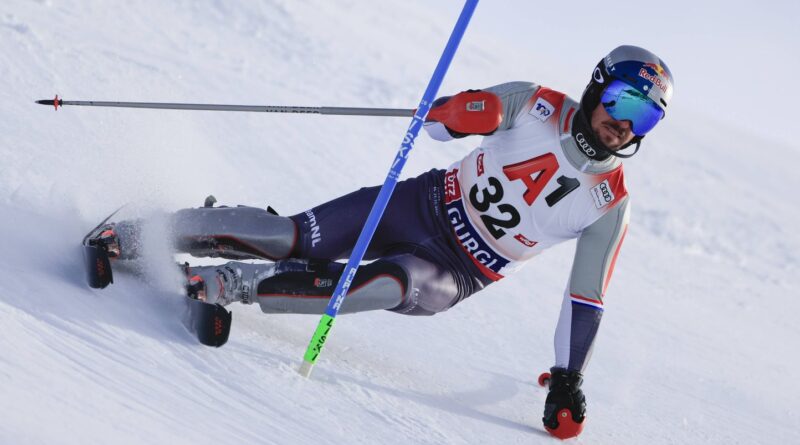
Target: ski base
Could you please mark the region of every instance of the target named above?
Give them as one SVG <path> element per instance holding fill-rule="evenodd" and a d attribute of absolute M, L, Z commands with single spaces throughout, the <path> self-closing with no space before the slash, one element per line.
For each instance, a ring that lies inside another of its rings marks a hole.
<path fill-rule="evenodd" d="M 82 240 L 85 271 L 88 285 L 93 288 L 104 288 L 113 282 L 113 276 L 110 259 L 107 248 L 96 238 L 102 227 L 105 224 L 118 212 L 125 206 L 123 205 L 110 214 L 89 232 L 85 236 Z"/>
<path fill-rule="evenodd" d="M 114 281 L 110 259 L 107 252 L 102 246 L 86 243 L 83 247 L 84 262 L 86 274 L 86 278 L 89 286 L 93 288 L 104 288 Z"/>
<path fill-rule="evenodd" d="M 201 344 L 214 347 L 219 347 L 223 345 L 227 342 L 229 336 L 232 320 L 232 314 L 221 305 L 208 303 L 186 296 L 186 310 L 183 321 L 186 328 L 198 339 Z"/>

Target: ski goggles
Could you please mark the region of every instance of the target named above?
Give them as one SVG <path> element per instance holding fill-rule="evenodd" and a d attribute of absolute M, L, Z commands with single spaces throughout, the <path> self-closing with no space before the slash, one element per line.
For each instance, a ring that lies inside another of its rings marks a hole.
<path fill-rule="evenodd" d="M 664 112 L 655 102 L 633 87 L 619 80 L 613 80 L 604 91 L 601 98 L 601 102 L 608 113 L 614 120 L 629 120 L 632 124 L 632 132 L 638 136 L 642 136 L 654 128 L 659 121 L 663 118 Z"/>

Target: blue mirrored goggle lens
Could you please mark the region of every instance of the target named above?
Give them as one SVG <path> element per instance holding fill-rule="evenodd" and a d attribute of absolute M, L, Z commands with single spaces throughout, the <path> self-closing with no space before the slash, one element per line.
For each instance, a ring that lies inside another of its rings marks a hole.
<path fill-rule="evenodd" d="M 615 80 L 611 82 L 602 95 L 601 102 L 610 116 L 616 120 L 629 120 L 632 124 L 632 130 L 635 135 L 642 136 L 654 128 L 658 121 L 664 117 L 664 112 L 649 98 L 634 88 L 619 80 Z"/>

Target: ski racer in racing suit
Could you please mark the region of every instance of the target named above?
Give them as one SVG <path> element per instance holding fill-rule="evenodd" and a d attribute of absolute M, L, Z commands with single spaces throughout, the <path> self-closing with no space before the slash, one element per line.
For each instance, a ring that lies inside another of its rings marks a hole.
<path fill-rule="evenodd" d="M 519 269 L 523 264 L 554 244 L 577 238 L 576 251 L 555 334 L 555 364 L 551 372 L 543 422 L 548 431 L 561 438 L 577 435 L 583 427 L 585 399 L 581 389 L 582 378 L 603 313 L 604 296 L 628 227 L 630 200 L 624 181 L 622 149 L 638 144 L 662 117 L 672 93 L 672 76 L 664 62 L 647 50 L 625 45 L 614 50 L 598 64 L 579 103 L 560 92 L 528 82 L 512 82 L 437 99 L 424 127 L 433 138 L 444 141 L 475 134 L 485 135 L 477 148 L 445 170 L 435 169 L 398 184 L 364 258 L 375 261 L 361 267 L 341 308 L 342 313 L 384 309 L 408 315 L 430 315 L 441 312 Z M 233 261 L 223 265 L 191 268 L 189 280 L 203 284 L 197 298 L 222 304 L 258 302 L 263 312 L 323 313 L 344 266 L 337 261 L 348 257 L 380 188 L 371 186 L 287 218 L 253 207 L 206 207 L 177 211 L 172 218 L 175 248 L 199 256 L 217 256 L 232 259 L 269 259 L 269 264 L 251 264 Z M 123 259 L 136 256 L 138 222 L 122 220 L 115 227 Z"/>

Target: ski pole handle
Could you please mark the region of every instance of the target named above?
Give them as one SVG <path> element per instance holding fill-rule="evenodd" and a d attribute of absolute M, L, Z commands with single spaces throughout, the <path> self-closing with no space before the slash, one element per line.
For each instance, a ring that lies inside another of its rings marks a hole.
<path fill-rule="evenodd" d="M 179 103 L 135 102 L 93 101 L 67 101 L 57 96 L 53 99 L 47 100 L 36 100 L 37 104 L 54 106 L 56 110 L 61 106 L 69 105 L 76 106 L 153 109 L 184 110 L 217 111 L 230 111 L 276 113 L 310 114 L 364 116 L 411 117 L 415 114 L 413 109 L 374 108 L 352 107 L 329 107 L 325 106 L 317 107 L 295 106 L 246 105 L 201 104 Z"/>

